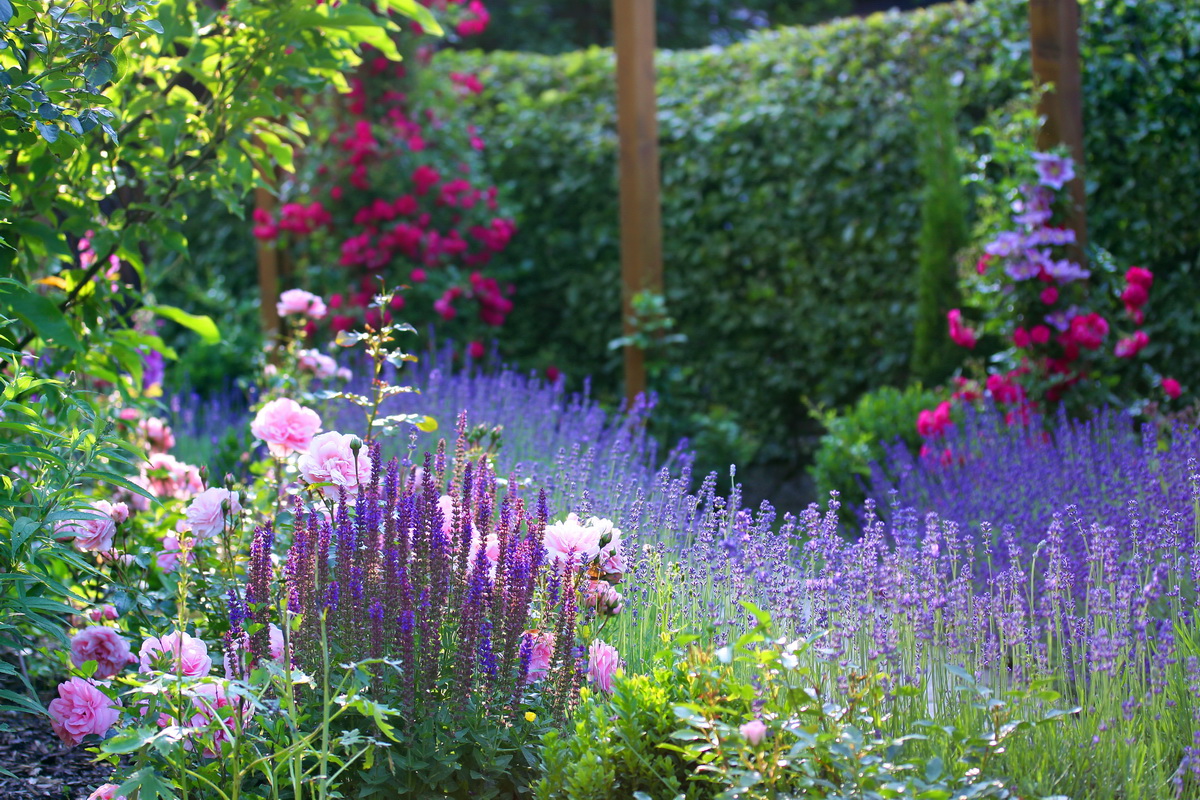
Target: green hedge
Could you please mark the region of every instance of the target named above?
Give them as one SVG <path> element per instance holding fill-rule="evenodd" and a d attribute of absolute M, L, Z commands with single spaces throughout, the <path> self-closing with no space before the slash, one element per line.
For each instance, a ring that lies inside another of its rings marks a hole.
<path fill-rule="evenodd" d="M 668 308 L 689 340 L 678 350 L 675 393 L 704 408 L 725 406 L 784 446 L 806 418 L 802 400 L 841 406 L 876 385 L 903 383 L 912 346 L 920 190 L 912 93 L 917 80 L 935 55 L 949 73 L 961 73 L 959 123 L 964 134 L 1026 89 L 1029 79 L 1026 5 L 1015 0 L 984 0 L 774 32 L 725 49 L 662 53 L 659 78 L 665 260 Z M 492 175 L 520 210 L 512 252 L 523 264 L 515 314 L 502 342 L 510 354 L 617 386 L 619 357 L 603 347 L 620 329 L 613 57 L 607 49 L 551 57 L 509 53 L 444 55 L 435 68 L 478 71 L 490 88 L 470 110 L 485 132 Z M 1195 268 L 1200 212 L 1200 60 L 1195 31 L 1200 30 L 1200 7 L 1194 2 L 1127 3 L 1096 0 L 1085 7 L 1085 82 L 1092 237 L 1116 253 L 1165 273 L 1163 284 L 1182 288 Z M 1199 320 L 1185 298 L 1175 297 L 1175 333 L 1191 333 Z M 1176 344 L 1174 373 L 1196 372 L 1200 356 Z"/>

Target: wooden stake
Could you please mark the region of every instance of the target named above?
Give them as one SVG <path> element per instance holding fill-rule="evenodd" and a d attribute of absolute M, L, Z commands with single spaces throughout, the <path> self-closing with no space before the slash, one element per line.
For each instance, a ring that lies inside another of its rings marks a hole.
<path fill-rule="evenodd" d="M 618 131 L 620 140 L 619 167 L 623 329 L 626 336 L 635 332 L 631 323 L 633 297 L 640 291 L 662 292 L 662 235 L 654 56 L 655 46 L 655 0 L 613 0 L 614 30 L 617 68 Z M 645 356 L 640 348 L 625 346 L 625 376 L 626 394 L 630 401 L 646 390 Z"/>
<path fill-rule="evenodd" d="M 1067 146 L 1074 160 L 1076 178 L 1069 184 L 1074 206 L 1068 225 L 1076 231 L 1076 246 L 1072 255 L 1083 265 L 1087 234 L 1085 201 L 1082 92 L 1079 50 L 1079 8 L 1077 0 L 1029 0 L 1029 16 L 1033 74 L 1037 85 L 1053 84 L 1053 90 L 1043 94 L 1038 110 L 1044 121 L 1036 143 L 1042 151 L 1062 143 Z"/>

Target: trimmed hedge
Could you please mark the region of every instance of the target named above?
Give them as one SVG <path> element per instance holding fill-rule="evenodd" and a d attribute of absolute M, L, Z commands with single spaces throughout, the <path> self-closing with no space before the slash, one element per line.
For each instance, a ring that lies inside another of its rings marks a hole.
<path fill-rule="evenodd" d="M 949 73 L 961 72 L 959 125 L 964 135 L 1029 87 L 1026 5 L 1018 0 L 984 0 L 774 32 L 722 50 L 663 53 L 658 64 L 667 306 L 689 339 L 678 351 L 677 394 L 702 407 L 728 407 L 784 447 L 805 424 L 803 397 L 827 405 L 844 405 L 872 386 L 904 383 L 912 347 L 921 184 L 912 111 L 914 85 L 935 56 Z M 490 89 L 470 110 L 487 134 L 492 175 L 520 210 L 512 253 L 523 262 L 517 309 L 501 343 L 512 356 L 561 368 L 616 388 L 620 357 L 602 347 L 620 331 L 615 119 L 612 51 L 594 49 L 555 57 L 507 53 L 448 53 L 438 58 L 435 69 L 479 72 Z M 1200 5 L 1194 2 L 1129 3 L 1095 0 L 1085 7 L 1085 88 L 1091 237 L 1117 254 L 1163 273 L 1162 284 L 1180 291 L 1197 269 L 1200 153 Z M 1184 336 L 1200 331 L 1192 292 L 1155 292 L 1155 318 L 1168 317 L 1174 343 L 1160 346 L 1176 374 L 1198 371 L 1200 353 L 1183 350 Z"/>

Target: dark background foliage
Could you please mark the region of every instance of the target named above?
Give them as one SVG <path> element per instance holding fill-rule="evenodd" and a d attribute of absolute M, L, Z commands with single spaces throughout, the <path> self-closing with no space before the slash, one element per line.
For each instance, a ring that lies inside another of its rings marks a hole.
<path fill-rule="evenodd" d="M 723 50 L 665 53 L 658 62 L 667 308 L 689 340 L 674 353 L 668 398 L 690 412 L 732 414 L 744 433 L 763 443 L 758 459 L 789 458 L 812 424 L 802 401 L 846 405 L 872 386 L 905 382 L 912 349 L 921 189 L 913 114 L 915 87 L 931 59 L 940 58 L 948 74 L 960 73 L 958 124 L 963 138 L 1029 87 L 1027 9 L 1017 0 L 987 0 L 759 34 Z M 514 315 L 501 343 L 507 355 L 531 364 L 555 364 L 577 379 L 592 374 L 601 388 L 618 391 L 619 355 L 600 346 L 620 331 L 612 52 L 596 49 L 554 57 L 507 53 L 442 55 L 435 69 L 480 72 L 490 89 L 471 111 L 491 142 L 487 155 L 494 177 L 520 210 L 512 252 L 522 266 Z M 1192 2 L 1135 3 L 1106 0 L 1086 5 L 1083 35 L 1087 164 L 1091 237 L 1126 262 L 1152 267 L 1161 278 L 1152 300 L 1152 356 L 1165 373 L 1187 375 L 1200 368 L 1200 355 L 1188 349 L 1200 322 L 1189 285 L 1197 268 L 1200 126 L 1200 6 Z"/>

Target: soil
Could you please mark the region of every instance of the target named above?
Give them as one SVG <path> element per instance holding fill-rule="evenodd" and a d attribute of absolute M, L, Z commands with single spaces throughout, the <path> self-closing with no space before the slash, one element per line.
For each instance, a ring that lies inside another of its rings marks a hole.
<path fill-rule="evenodd" d="M 0 797 L 4 800 L 84 800 L 99 786 L 107 782 L 113 771 L 109 765 L 93 763 L 91 755 L 82 747 L 68 748 L 61 743 L 45 717 L 0 710 L 0 769 L 13 773 L 16 777 L 0 774 Z"/>

